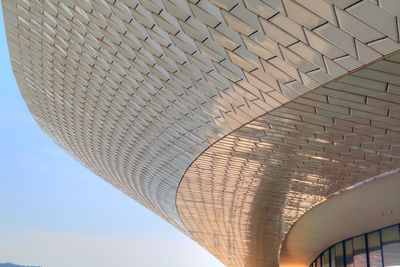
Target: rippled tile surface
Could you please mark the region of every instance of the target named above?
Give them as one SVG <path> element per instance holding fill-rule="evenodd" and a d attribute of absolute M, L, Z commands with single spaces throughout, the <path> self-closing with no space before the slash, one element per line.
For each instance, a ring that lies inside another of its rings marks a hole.
<path fill-rule="evenodd" d="M 304 95 L 247 124 L 218 141 L 202 154 L 191 166 L 186 173 L 178 189 L 177 204 L 179 214 L 184 224 L 195 239 L 228 266 L 277 266 L 281 242 L 291 226 L 302 214 L 334 192 L 384 172 L 398 168 L 400 162 L 400 53 Z"/>

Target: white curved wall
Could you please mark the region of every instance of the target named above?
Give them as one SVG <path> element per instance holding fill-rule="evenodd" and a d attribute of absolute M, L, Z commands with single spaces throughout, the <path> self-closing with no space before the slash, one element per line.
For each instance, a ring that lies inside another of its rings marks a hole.
<path fill-rule="evenodd" d="M 297 221 L 288 234 L 285 240 L 281 255 L 280 266 L 308 266 L 323 250 L 336 243 L 345 239 L 398 223 L 400 219 L 400 173 L 397 169 L 396 171 L 382 175 L 368 182 L 357 187 L 332 196 L 324 202 L 307 212 Z"/>

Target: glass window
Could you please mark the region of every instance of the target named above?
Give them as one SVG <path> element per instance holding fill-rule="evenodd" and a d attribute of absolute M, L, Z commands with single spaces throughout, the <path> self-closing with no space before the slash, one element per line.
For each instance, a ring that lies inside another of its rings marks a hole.
<path fill-rule="evenodd" d="M 344 267 L 344 261 L 343 246 L 343 242 L 339 243 L 335 246 L 335 256 L 336 266 L 339 267 Z"/>
<path fill-rule="evenodd" d="M 400 240 L 400 236 L 399 229 L 398 225 L 397 225 L 381 230 L 382 239 L 382 243 L 388 243 L 399 242 Z"/>
<path fill-rule="evenodd" d="M 383 249 L 382 247 L 383 253 L 383 258 L 385 267 L 389 267 L 400 266 L 400 243 L 393 243 L 391 244 L 383 245 Z"/>
<path fill-rule="evenodd" d="M 354 266 L 357 267 L 363 267 L 367 266 L 366 249 L 366 244 L 365 237 L 366 236 L 362 235 L 354 238 L 353 239 L 353 254 Z"/>
<path fill-rule="evenodd" d="M 381 230 L 382 240 L 383 261 L 385 267 L 398 266 L 400 266 L 400 236 L 399 229 L 398 225 L 392 227 Z"/>
<path fill-rule="evenodd" d="M 316 265 L 317 267 L 321 267 L 321 257 L 319 257 L 316 262 L 317 264 Z"/>
<path fill-rule="evenodd" d="M 330 252 L 331 258 L 330 256 L 331 262 L 331 267 L 336 267 L 335 258 L 335 252 L 333 246 L 331 249 L 330 247 Z"/>
<path fill-rule="evenodd" d="M 329 267 L 329 250 L 327 250 L 323 253 L 322 258 L 322 266 L 325 267 Z"/>
<path fill-rule="evenodd" d="M 382 257 L 380 243 L 380 236 L 379 232 L 374 232 L 367 235 L 369 255 L 369 259 L 370 267 L 382 267 Z"/>
<path fill-rule="evenodd" d="M 351 238 L 338 243 L 324 250 L 314 261 L 309 267 L 400 267 L 400 224 L 398 224 L 393 226 L 371 232 Z"/>
<path fill-rule="evenodd" d="M 353 260 L 353 250 L 352 239 L 345 241 L 345 257 L 346 267 L 354 267 Z"/>

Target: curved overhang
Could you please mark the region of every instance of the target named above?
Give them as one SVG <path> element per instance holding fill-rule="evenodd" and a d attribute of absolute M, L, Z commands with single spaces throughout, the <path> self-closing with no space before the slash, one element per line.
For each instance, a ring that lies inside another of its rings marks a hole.
<path fill-rule="evenodd" d="M 280 266 L 308 266 L 323 250 L 336 243 L 342 240 L 394 224 L 400 222 L 400 173 L 398 169 L 384 174 L 362 183 L 356 187 L 352 187 L 332 196 L 303 215 L 294 225 L 291 229 L 286 238 L 281 251 Z"/>
<path fill-rule="evenodd" d="M 185 226 L 195 239 L 228 266 L 278 266 L 280 251 L 284 237 L 297 220 L 313 207 L 325 201 L 330 195 L 385 172 L 397 169 L 400 165 L 400 118 L 397 114 L 400 107 L 400 53 L 397 53 L 305 94 L 283 105 L 247 124 L 216 142 L 195 160 L 185 174 L 178 189 L 177 204 L 179 214 Z M 399 194 L 399 187 L 393 190 Z"/>
<path fill-rule="evenodd" d="M 399 50 L 399 11 L 394 1 L 279 0 L 275 1 L 245 0 L 241 1 L 125 0 L 3 0 L 2 5 L 12 66 L 18 85 L 31 113 L 41 128 L 59 145 L 85 166 L 117 188 L 153 211 L 204 246 L 226 264 L 234 266 L 277 265 L 281 240 L 294 222 L 311 207 L 325 200 L 326 195 L 392 168 L 398 161 L 398 146 L 392 144 L 398 137 L 398 55 L 385 60 Z M 344 174 L 342 181 L 336 182 L 337 176 Z"/>

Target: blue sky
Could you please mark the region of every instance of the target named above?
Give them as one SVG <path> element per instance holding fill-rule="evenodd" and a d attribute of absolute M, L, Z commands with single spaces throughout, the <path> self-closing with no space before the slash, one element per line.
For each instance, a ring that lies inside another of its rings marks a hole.
<path fill-rule="evenodd" d="M 2 10 L 0 9 L 0 150 L 0 262 L 10 262 L 26 265 L 40 265 L 46 267 L 88 267 L 161 266 L 170 267 L 223 266 L 211 254 L 153 213 L 138 204 L 86 169 L 53 143 L 38 127 L 31 116 L 20 94 L 11 69 L 4 30 Z"/>

